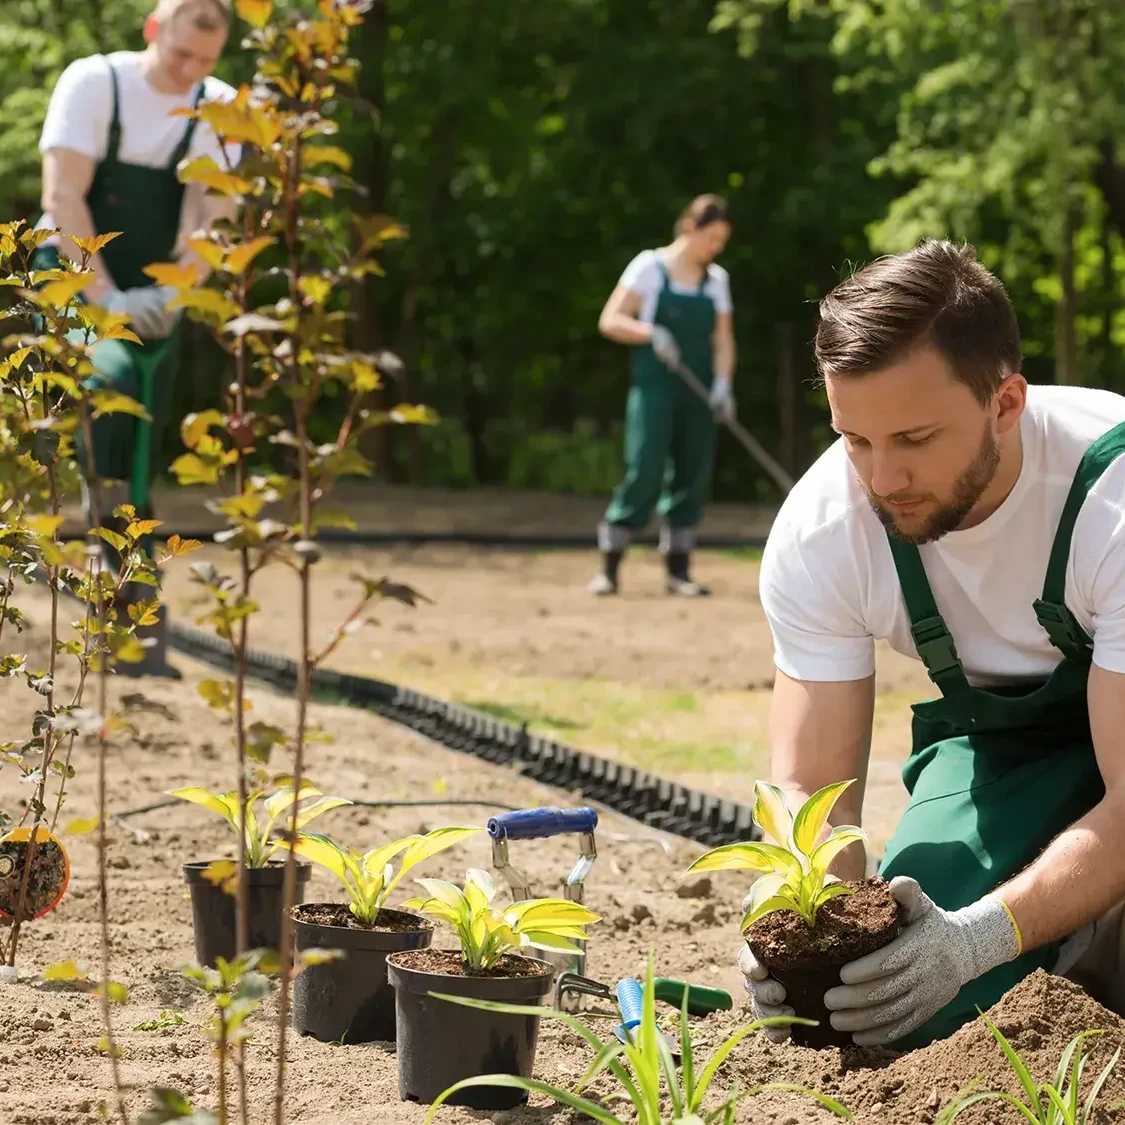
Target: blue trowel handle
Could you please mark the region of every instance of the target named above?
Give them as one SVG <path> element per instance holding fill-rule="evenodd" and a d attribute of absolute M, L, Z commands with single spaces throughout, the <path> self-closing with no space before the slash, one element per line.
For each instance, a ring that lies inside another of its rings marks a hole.
<path fill-rule="evenodd" d="M 631 1030 L 641 1023 L 643 1012 L 643 992 L 640 984 L 635 978 L 625 978 L 618 981 L 615 990 L 625 1029 Z"/>
<path fill-rule="evenodd" d="M 505 812 L 488 820 L 487 830 L 491 838 L 528 839 L 545 838 L 568 834 L 583 834 L 592 832 L 597 825 L 598 817 L 596 810 L 590 807 L 567 809 L 551 806 Z"/>

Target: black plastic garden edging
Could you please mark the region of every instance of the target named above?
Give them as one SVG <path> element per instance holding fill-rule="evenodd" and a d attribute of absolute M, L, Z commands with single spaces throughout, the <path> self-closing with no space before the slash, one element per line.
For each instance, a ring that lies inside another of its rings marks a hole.
<path fill-rule="evenodd" d="M 580 549 L 597 550 L 596 534 L 564 534 L 510 533 L 484 531 L 429 531 L 423 530 L 373 531 L 324 528 L 317 531 L 318 542 L 340 546 L 364 546 L 421 545 L 436 543 L 493 548 L 528 549 Z M 703 534 L 697 538 L 696 550 L 763 549 L 767 540 L 764 536 L 729 536 Z M 169 526 L 161 526 L 150 533 L 155 542 L 165 542 L 173 533 L 186 540 L 191 538 L 210 543 L 216 530 L 178 530 Z M 659 538 L 651 534 L 636 538 L 632 544 L 638 547 L 657 547 Z M 77 541 L 86 539 L 86 532 L 64 531 L 59 534 L 62 541 Z"/>
<path fill-rule="evenodd" d="M 317 698 L 369 709 L 452 750 L 473 754 L 487 761 L 516 767 L 533 780 L 581 795 L 644 824 L 710 846 L 762 838 L 749 805 L 716 797 L 629 766 L 529 733 L 526 724 L 517 725 L 465 706 L 453 703 L 382 680 L 317 668 L 313 674 L 312 691 Z M 171 623 L 168 630 L 169 644 L 178 651 L 225 670 L 234 669 L 234 654 L 229 644 L 197 628 Z M 296 689 L 299 668 L 292 659 L 252 649 L 247 652 L 247 674 L 292 695 Z"/>

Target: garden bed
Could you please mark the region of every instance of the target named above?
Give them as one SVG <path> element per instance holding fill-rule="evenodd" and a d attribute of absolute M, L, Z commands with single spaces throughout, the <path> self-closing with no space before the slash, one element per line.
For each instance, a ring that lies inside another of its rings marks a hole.
<path fill-rule="evenodd" d="M 213 1105 L 214 1063 L 200 1025 L 209 1015 L 206 1000 L 174 967 L 192 957 L 191 911 L 178 866 L 188 854 L 226 854 L 230 834 L 218 818 L 186 803 L 127 822 L 149 834 L 144 841 L 116 823 L 110 832 L 110 911 L 115 977 L 130 989 L 129 1004 L 114 1009 L 124 1080 L 135 1088 L 129 1104 L 142 1107 L 148 1086 L 164 1084 L 183 1090 L 196 1104 Z M 736 1010 L 692 1022 L 704 1053 L 748 1018 L 734 962 L 743 875 L 730 872 L 681 881 L 677 876 L 703 850 L 607 813 L 598 827 L 599 857 L 588 884 L 587 903 L 605 919 L 592 929 L 588 974 L 611 982 L 624 975 L 643 975 L 648 949 L 656 950 L 658 973 L 727 988 L 736 996 Z M 99 950 L 93 837 L 69 838 L 73 873 L 64 903 L 45 919 L 27 925 L 20 960 L 25 978 L 0 988 L 0 1120 L 6 1125 L 91 1125 L 111 1089 L 97 1002 L 68 982 L 43 982 L 37 975 L 54 963 L 76 958 L 96 976 Z M 936 1107 L 979 1073 L 987 1084 L 1017 1092 L 1014 1078 L 984 1026 L 973 1025 L 947 1042 L 892 1062 L 886 1054 L 773 1046 L 761 1034 L 745 1038 L 718 1084 L 798 1081 L 831 1094 L 852 1108 L 861 1122 L 927 1122 Z M 362 711 L 317 706 L 312 720 L 335 734 L 335 746 L 314 746 L 309 775 L 324 791 L 364 799 L 497 799 L 509 804 L 555 803 L 559 794 L 472 758 L 445 751 Z M 134 730 L 120 735 L 111 756 L 109 806 L 120 810 L 158 799 L 165 790 L 196 783 L 223 785 L 232 775 L 227 729 L 195 691 L 209 671 L 177 657 L 186 674 L 183 683 L 117 680 L 112 686 Z M 385 1043 L 341 1046 L 293 1037 L 290 1041 L 290 1122 L 301 1125 L 421 1125 L 426 1108 L 398 1101 L 396 1059 Z M 1091 1078 L 1125 1037 L 1125 1026 L 1067 983 L 1038 973 L 1007 998 L 993 1014 L 1040 1079 L 1048 1078 L 1069 1038 L 1089 1026 L 1107 1029 L 1088 1070 Z M 484 823 L 488 805 L 477 808 L 336 809 L 330 815 L 332 832 L 363 846 L 448 823 Z M 542 1025 L 536 1074 L 564 1086 L 578 1079 L 591 1057 L 566 1028 L 550 1020 Z M 276 992 L 256 1019 L 262 1034 L 249 1050 L 250 1097 L 262 1121 L 273 1089 Z M 575 854 L 574 841 L 513 843 L 539 894 L 555 893 Z M 770 1094 L 744 1102 L 738 1121 L 818 1125 L 835 1119 L 798 1095 Z M 432 861 L 424 873 L 459 878 L 467 865 L 489 867 L 488 840 L 476 837 Z M 571 1125 L 580 1119 L 535 1096 L 528 1107 L 494 1116 L 513 1125 Z M 63 820 L 94 814 L 93 769 L 79 770 Z M 255 718 L 287 721 L 293 701 L 258 689 L 252 692 Z M 318 868 L 309 886 L 310 901 L 338 900 L 338 885 Z M 960 1117 L 964 1125 L 1018 1121 L 987 1103 Z M 32 619 L 32 660 L 42 657 L 41 599 L 25 600 Z M 1125 1095 L 1124 1063 L 1107 1084 L 1106 1104 Z M 464 1124 L 490 1118 L 449 1107 L 437 1119 Z M 417 890 L 408 880 L 391 905 Z M 595 1028 L 606 1037 L 612 1025 L 600 1019 Z M 449 947 L 444 933 L 434 947 Z"/>

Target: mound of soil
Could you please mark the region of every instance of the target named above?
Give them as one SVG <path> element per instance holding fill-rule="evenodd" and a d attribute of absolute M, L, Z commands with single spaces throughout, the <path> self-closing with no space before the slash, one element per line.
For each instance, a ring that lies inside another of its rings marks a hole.
<path fill-rule="evenodd" d="M 724 1088 L 733 1078 L 746 1087 L 769 1082 L 790 1082 L 809 1086 L 842 1102 L 862 1125 L 928 1125 L 959 1090 L 975 1080 L 977 1091 L 998 1090 L 1023 1098 L 1025 1094 L 1002 1051 L 982 1021 L 976 1019 L 948 1038 L 899 1057 L 891 1052 L 851 1048 L 814 1051 L 791 1044 L 772 1045 L 761 1035 L 745 1039 L 719 1079 Z M 1060 1058 L 1073 1037 L 1087 1029 L 1100 1029 L 1105 1033 L 1088 1043 L 1091 1049 L 1081 1085 L 1083 1099 L 1115 1051 L 1125 1047 L 1125 1022 L 1103 1007 L 1072 981 L 1038 970 L 1014 988 L 987 1013 L 1021 1057 L 1037 1082 L 1052 1081 Z M 796 1125 L 836 1121 L 812 1102 L 795 1095 L 767 1094 L 747 1100 L 747 1110 L 738 1120 Z M 1125 1098 L 1125 1063 L 1122 1059 L 1111 1072 L 1088 1125 L 1119 1125 L 1125 1121 L 1125 1107 L 1113 1108 L 1115 1102 Z M 957 1118 L 958 1125 L 1027 1125 L 1018 1111 L 996 1099 L 973 1105 Z"/>

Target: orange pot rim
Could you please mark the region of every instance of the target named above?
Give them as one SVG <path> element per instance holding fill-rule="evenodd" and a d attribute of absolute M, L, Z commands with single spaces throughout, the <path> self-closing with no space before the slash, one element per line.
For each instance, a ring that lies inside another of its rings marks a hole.
<path fill-rule="evenodd" d="M 53 842 L 58 845 L 62 854 L 64 869 L 62 883 L 55 897 L 44 907 L 32 916 L 32 920 L 41 918 L 58 906 L 66 892 L 71 874 L 71 866 L 68 852 L 64 844 L 56 835 L 41 825 L 36 830 L 36 843 Z M 31 839 L 31 827 L 17 827 L 0 837 L 0 844 L 12 842 L 19 843 L 28 843 Z M 0 907 L 0 916 L 11 919 L 15 917 Z"/>

